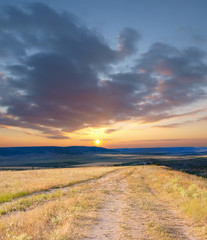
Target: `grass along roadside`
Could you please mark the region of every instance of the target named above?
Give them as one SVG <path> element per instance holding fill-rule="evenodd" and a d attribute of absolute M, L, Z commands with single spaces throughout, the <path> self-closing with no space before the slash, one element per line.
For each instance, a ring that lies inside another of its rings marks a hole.
<path fill-rule="evenodd" d="M 35 194 L 35 195 L 28 196 L 18 199 L 0 205 L 0 216 L 3 216 L 10 213 L 14 212 L 30 210 L 38 206 L 39 205 L 43 204 L 47 201 L 50 201 L 62 198 L 77 193 L 77 190 L 72 189 L 69 191 L 67 191 L 60 189 L 57 190 L 52 192 Z"/>
<path fill-rule="evenodd" d="M 153 189 L 156 193 L 157 200 L 165 202 L 167 206 L 172 206 L 178 210 L 180 216 L 185 219 L 189 226 L 191 226 L 192 233 L 200 239 L 207 239 L 207 179 L 200 177 L 181 172 L 175 171 L 165 167 L 151 166 L 143 166 L 140 172 L 140 176 L 145 179 L 150 189 Z"/>
<path fill-rule="evenodd" d="M 79 239 L 83 232 L 75 230 L 80 226 L 81 222 L 80 219 L 87 217 L 89 222 L 93 221 L 93 215 L 96 210 L 100 205 L 101 193 L 96 193 L 96 198 L 94 198 L 94 193 L 91 192 L 91 187 L 87 184 L 83 184 L 85 185 L 77 188 L 78 194 L 74 194 L 74 195 L 67 198 L 63 198 L 57 199 L 53 201 L 48 202 L 33 209 L 25 212 L 18 212 L 17 214 L 13 215 L 6 216 L 0 219 L 0 230 L 1 234 L 0 239 L 7 240 L 16 239 L 14 240 L 45 239 Z M 80 191 L 84 188 L 84 192 Z"/>
<path fill-rule="evenodd" d="M 114 183 L 129 173 L 127 168 L 120 171 L 106 175 L 102 178 L 96 180 L 89 183 L 85 183 L 75 186 L 72 192 L 68 195 L 45 203 L 25 212 L 19 212 L 0 218 L 0 230 L 1 234 L 0 239 L 3 240 L 48 240 L 73 240 L 80 239 L 85 236 L 86 236 L 91 226 L 95 224 L 97 220 L 97 209 L 103 206 L 106 196 L 110 190 L 107 186 L 115 187 Z"/>
<path fill-rule="evenodd" d="M 34 170 L 22 171 L 0 171 L 0 203 L 7 202 L 33 193 L 42 191 L 46 191 L 53 188 L 58 188 L 65 187 L 88 180 L 98 178 L 105 174 L 109 172 L 115 171 L 119 167 L 90 167 L 86 168 L 77 168 L 55 169 Z"/>
<path fill-rule="evenodd" d="M 126 201 L 127 201 L 127 210 L 126 208 L 123 215 L 124 221 L 124 225 L 122 225 L 123 239 L 134 239 L 170 240 L 175 239 L 179 240 L 184 239 L 189 239 L 184 234 L 179 228 L 178 220 L 169 212 L 168 206 L 161 204 L 160 201 L 155 194 L 142 175 L 142 167 L 134 167 L 135 170 L 133 174 L 127 178 L 128 188 L 129 188 Z"/>
<path fill-rule="evenodd" d="M 81 181 L 76 184 L 70 185 L 68 188 L 67 186 L 62 188 L 49 190 L 49 191 L 32 194 L 18 199 L 15 199 L 9 202 L 1 203 L 0 206 L 0 216 L 3 216 L 7 214 L 11 214 L 13 212 L 24 211 L 32 209 L 36 207 L 45 203 L 45 202 L 72 196 L 76 193 L 78 193 L 76 188 L 77 184 L 83 184 L 89 181 L 92 181 L 98 179 L 114 172 L 117 171 L 119 172 L 119 169 L 121 170 L 121 168 L 115 169 L 113 168 L 108 168 L 111 170 L 107 172 L 105 172 L 101 175 L 98 174 L 99 170 L 97 168 L 97 174 L 95 178 L 87 180 Z M 87 167 L 86 170 L 87 172 Z"/>
<path fill-rule="evenodd" d="M 58 199 L 69 197 L 73 196 L 74 194 L 78 194 L 77 187 L 76 189 L 77 184 L 83 184 L 87 182 L 96 180 L 102 178 L 100 177 L 108 176 L 108 174 L 112 174 L 114 172 L 120 173 L 119 172 L 122 168 L 117 169 L 109 172 L 105 173 L 97 178 L 89 180 L 90 181 L 85 181 L 69 186 L 71 187 L 66 187 L 58 189 L 57 190 L 53 189 L 52 191 L 48 191 L 44 193 L 38 193 L 23 197 L 19 199 L 14 199 L 13 201 L 0 204 L 0 216 L 3 216 L 7 214 L 11 214 L 14 212 L 31 210 L 39 205 L 41 205 L 48 201 L 52 201 Z"/>

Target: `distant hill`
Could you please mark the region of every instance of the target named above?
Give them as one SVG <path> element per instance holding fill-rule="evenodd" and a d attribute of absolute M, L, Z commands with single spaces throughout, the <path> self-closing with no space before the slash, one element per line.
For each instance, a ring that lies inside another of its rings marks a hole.
<path fill-rule="evenodd" d="M 27 155 L 36 154 L 40 155 L 45 154 L 77 154 L 96 153 L 111 153 L 115 151 L 113 150 L 100 147 L 94 147 L 78 146 L 64 147 L 48 146 L 50 147 L 45 146 L 42 147 L 16 147 L 0 148 L 0 156 L 4 156 L 23 155 Z"/>
<path fill-rule="evenodd" d="M 116 152 L 125 153 L 145 155 L 164 155 L 171 156 L 169 155 L 178 156 L 194 155 L 196 156 L 203 155 L 207 155 L 207 147 L 169 147 L 165 148 L 124 148 L 112 149 L 116 151 Z"/>
<path fill-rule="evenodd" d="M 7 167 L 64 167 L 68 167 L 86 164 L 96 163 L 106 163 L 113 164 L 137 162 L 146 162 L 148 157 L 148 162 L 158 161 L 160 156 L 174 156 L 187 157 L 207 155 L 207 148 L 182 147 L 172 148 L 128 148 L 110 149 L 99 147 L 74 146 L 68 147 L 62 147 L 49 146 L 45 147 L 18 147 L 0 148 L 0 168 Z M 174 159 L 172 163 L 175 163 Z"/>
<path fill-rule="evenodd" d="M 48 146 L 44 146 L 42 147 L 12 147 L 0 148 L 0 156 L 4 156 L 25 155 L 32 155 L 36 154 L 40 155 L 51 154 L 86 154 L 92 154 L 117 153 L 128 154 L 153 155 L 174 155 L 172 156 L 181 155 L 181 156 L 188 155 L 207 155 L 207 147 L 179 147 L 157 148 L 125 148 L 109 149 L 101 147 L 97 147 L 77 146 L 64 147 Z"/>
<path fill-rule="evenodd" d="M 46 147 L 18 147 L 0 148 L 0 167 L 23 167 L 21 166 L 28 167 L 68 167 L 76 165 L 84 164 L 92 162 L 97 161 L 97 157 L 96 154 L 110 154 L 116 151 L 100 147 L 88 147 L 82 146 L 62 147 L 48 146 Z"/>

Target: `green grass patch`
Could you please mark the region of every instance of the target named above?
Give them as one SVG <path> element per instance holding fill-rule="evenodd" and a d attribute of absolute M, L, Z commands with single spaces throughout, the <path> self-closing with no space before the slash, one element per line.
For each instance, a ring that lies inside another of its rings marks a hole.
<path fill-rule="evenodd" d="M 12 201 L 14 199 L 26 196 L 30 194 L 30 192 L 26 191 L 19 191 L 21 192 L 13 193 L 8 193 L 0 194 L 0 203 L 9 202 L 7 201 Z"/>

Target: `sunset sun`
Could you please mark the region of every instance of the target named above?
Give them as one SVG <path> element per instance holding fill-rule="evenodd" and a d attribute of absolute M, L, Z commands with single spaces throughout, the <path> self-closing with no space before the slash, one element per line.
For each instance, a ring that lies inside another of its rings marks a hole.
<path fill-rule="evenodd" d="M 99 139 L 97 139 L 96 141 L 95 139 L 95 144 L 98 145 L 101 143 Z"/>

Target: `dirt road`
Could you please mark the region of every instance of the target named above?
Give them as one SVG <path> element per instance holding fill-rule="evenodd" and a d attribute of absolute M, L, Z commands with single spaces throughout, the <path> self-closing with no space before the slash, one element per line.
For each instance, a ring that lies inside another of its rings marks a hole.
<path fill-rule="evenodd" d="M 124 167 L 112 172 L 105 174 L 101 177 L 79 183 L 69 187 L 54 189 L 34 194 L 2 204 L 0 210 L 0 239 L 5 240 L 16 239 L 29 240 L 42 240 L 46 239 L 51 240 L 110 240 L 192 240 L 202 240 L 207 239 L 196 234 L 194 230 L 199 228 L 179 212 L 171 198 L 167 198 L 159 193 L 158 189 L 152 186 L 153 177 L 153 173 L 147 174 L 152 167 L 148 166 L 144 167 L 140 166 L 138 167 Z M 3 213 L 3 207 L 5 208 Z"/>
<path fill-rule="evenodd" d="M 82 240 L 103 240 L 107 239 L 116 240 L 135 239 L 146 240 L 150 239 L 159 240 L 163 239 L 190 240 L 195 240 L 200 239 L 194 237 L 192 232 L 193 226 L 186 222 L 186 220 L 180 216 L 178 211 L 157 196 L 156 192 L 148 186 L 146 180 L 141 176 L 140 172 L 129 171 L 128 174 L 122 172 L 119 174 L 116 173 L 109 176 L 102 181 L 100 179 L 99 190 L 107 192 L 104 202 L 103 207 L 97 211 L 97 220 L 95 225 L 91 226 L 86 237 Z"/>

